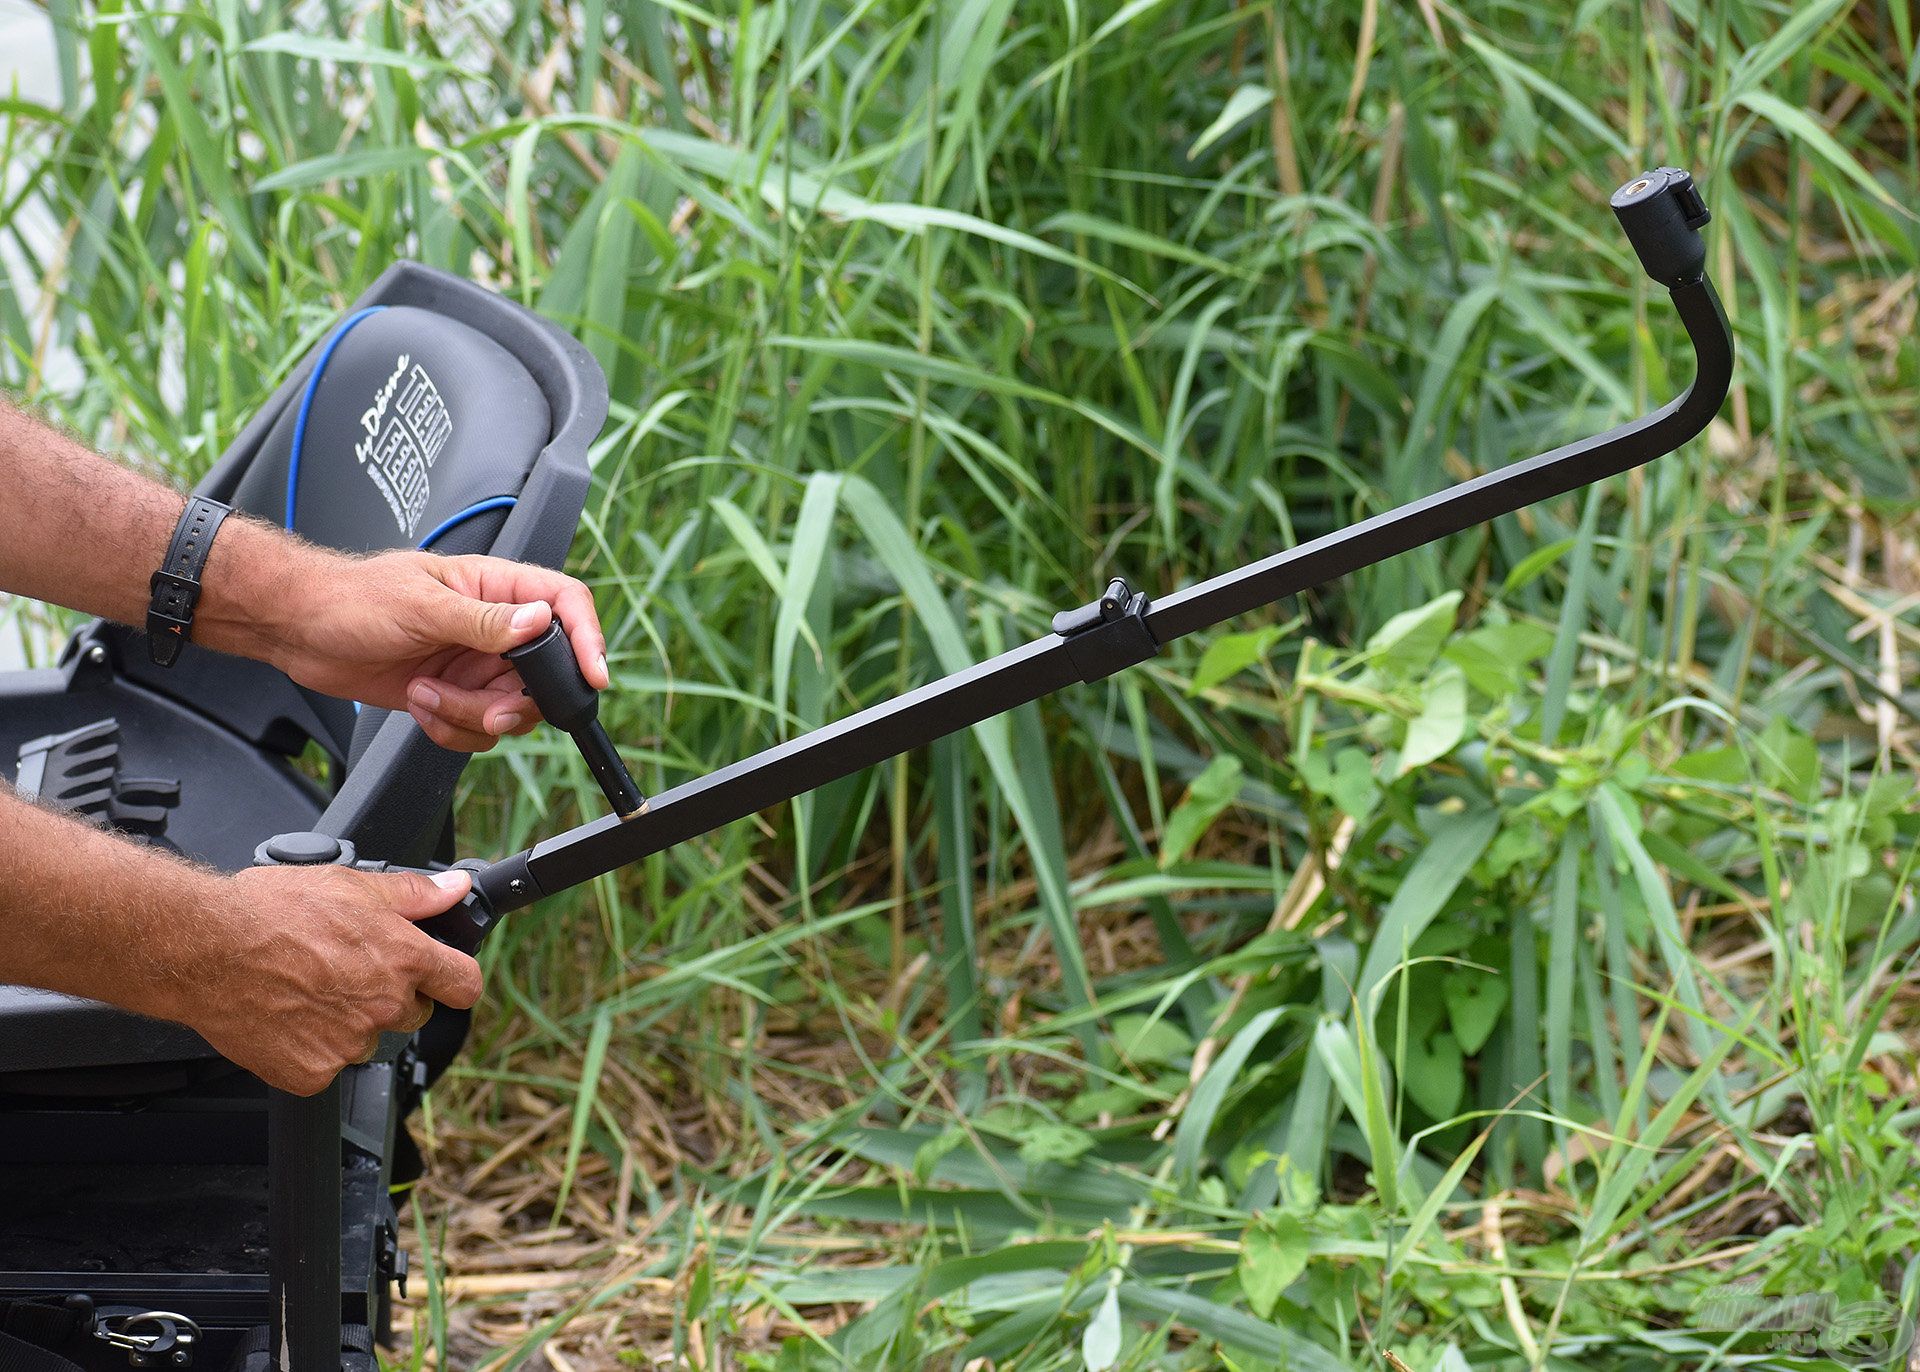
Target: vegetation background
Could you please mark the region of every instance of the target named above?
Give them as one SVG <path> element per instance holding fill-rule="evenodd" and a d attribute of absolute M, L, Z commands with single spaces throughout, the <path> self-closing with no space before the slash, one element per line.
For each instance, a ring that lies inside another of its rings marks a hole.
<path fill-rule="evenodd" d="M 611 728 L 655 790 L 1038 632 L 1116 572 L 1160 592 L 1653 406 L 1686 382 L 1685 340 L 1612 224 L 1606 193 L 1648 164 L 1690 166 L 1714 210 L 1710 261 L 1742 348 L 1734 396 L 1705 440 L 1647 470 L 1453 539 L 665 855 L 512 923 L 488 951 L 491 996 L 469 1051 L 421 1120 L 433 1177 L 413 1199 L 417 1275 L 396 1367 L 1183 1368 L 1773 1369 L 1903 1365 L 1920 1294 L 1912 854 L 1920 610 L 1917 17 L 1905 0 L 1632 4 L 919 0 L 215 3 L 54 0 L 60 98 L 0 100 L 1 378 L 115 452 L 194 478 L 352 297 L 401 255 L 469 274 L 551 315 L 592 346 L 616 396 L 574 565 L 595 586 L 615 649 Z M 470 771 L 464 849 L 499 853 L 599 804 L 567 747 L 535 736 Z"/>

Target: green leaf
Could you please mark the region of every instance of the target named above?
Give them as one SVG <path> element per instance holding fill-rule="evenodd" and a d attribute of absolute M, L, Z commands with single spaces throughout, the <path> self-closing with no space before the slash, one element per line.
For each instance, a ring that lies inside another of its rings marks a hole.
<path fill-rule="evenodd" d="M 1058 815 L 1047 810 L 1054 803 L 1046 773 L 1031 774 L 1045 759 L 1022 756 L 1017 762 L 1005 719 L 995 719 L 973 726 L 973 734 L 987 758 L 997 784 L 1027 844 L 1067 992 L 1074 1002 L 1085 1006 L 1093 998 L 1066 876 L 1066 856 L 1058 835 Z M 938 590 L 927 563 L 886 497 L 866 479 L 846 476 L 840 498 L 919 617 L 939 662 L 950 673 L 972 666 L 975 660 L 954 614 Z"/>
<path fill-rule="evenodd" d="M 458 70 L 451 63 L 370 44 L 296 32 L 276 32 L 244 44 L 240 52 L 280 54 L 313 60 L 396 67 L 425 72 Z"/>
<path fill-rule="evenodd" d="M 1368 641 L 1366 652 L 1371 662 L 1385 673 L 1403 678 L 1417 675 L 1430 667 L 1454 625 L 1462 594 L 1453 590 L 1426 605 L 1394 615 Z"/>
<path fill-rule="evenodd" d="M 1166 1065 L 1185 1058 L 1193 1052 L 1193 1042 L 1188 1033 L 1164 1016 L 1126 1015 L 1113 1018 L 1109 1042 L 1118 1058 L 1137 1067 Z"/>
<path fill-rule="evenodd" d="M 1186 795 L 1168 818 L 1163 832 L 1158 862 L 1163 870 L 1179 862 L 1219 816 L 1235 801 L 1241 788 L 1245 768 L 1237 757 L 1223 754 L 1212 759 L 1191 784 Z"/>
<path fill-rule="evenodd" d="M 1746 760 L 1740 748 L 1733 745 L 1720 745 L 1695 750 L 1680 757 L 1670 764 L 1669 771 L 1675 776 L 1730 785 L 1742 785 L 1748 778 Z"/>
<path fill-rule="evenodd" d="M 1883 203 L 1891 206 L 1897 203 L 1885 187 L 1870 174 L 1861 163 L 1806 111 L 1764 90 L 1755 90 L 1742 93 L 1735 102 L 1772 123 L 1782 132 L 1803 142 L 1809 150 Z"/>
<path fill-rule="evenodd" d="M 1402 1081 L 1409 1096 L 1432 1118 L 1444 1121 L 1452 1118 L 1458 1111 L 1465 1087 L 1465 1076 L 1461 1047 L 1451 1035 L 1442 1033 L 1408 1042 Z"/>
<path fill-rule="evenodd" d="M 746 555 L 749 562 L 771 588 L 777 591 L 781 588 L 782 574 L 772 550 L 753 521 L 731 501 L 723 497 L 714 497 L 709 504 Z"/>
<path fill-rule="evenodd" d="M 1533 90 L 1551 102 L 1622 162 L 1631 160 L 1632 152 L 1618 132 L 1596 113 L 1591 105 L 1490 41 L 1468 30 L 1461 30 L 1462 40 L 1494 70 Z"/>
<path fill-rule="evenodd" d="M 604 1005 L 595 1014 L 584 1053 L 565 1161 L 552 1213 L 556 1224 L 562 1214 L 576 1176 L 579 1161 L 592 1115 L 612 1030 L 612 1007 Z"/>
<path fill-rule="evenodd" d="M 1265 1035 L 1271 1031 L 1283 1013 L 1284 1007 L 1273 1007 L 1256 1014 L 1239 1030 L 1196 1085 L 1176 1128 L 1173 1161 L 1175 1176 L 1183 1180 L 1190 1180 L 1197 1175 L 1206 1141 L 1230 1088 Z"/>
<path fill-rule="evenodd" d="M 1574 548 L 1576 539 L 1566 538 L 1545 545 L 1531 552 L 1512 568 L 1503 583 L 1503 594 L 1510 595 L 1531 583 Z"/>
<path fill-rule="evenodd" d="M 1244 1233 L 1237 1268 L 1240 1284 L 1254 1313 L 1269 1319 L 1282 1294 L 1305 1270 L 1310 1252 L 1311 1235 L 1299 1217 L 1283 1210 L 1264 1215 Z"/>
<path fill-rule="evenodd" d="M 1505 1007 L 1509 994 L 1507 984 L 1502 979 L 1471 969 L 1457 967 L 1448 973 L 1442 989 L 1450 1025 L 1462 1051 L 1468 1054 L 1476 1053 L 1484 1046 Z"/>
<path fill-rule="evenodd" d="M 1270 89 L 1257 83 L 1250 83 L 1237 88 L 1223 106 L 1219 115 L 1194 141 L 1187 151 L 1187 158 L 1194 161 L 1251 116 L 1271 104 L 1274 95 Z"/>
<path fill-rule="evenodd" d="M 1208 644 L 1195 671 L 1189 690 L 1190 695 L 1197 694 L 1210 688 L 1265 659 L 1272 648 L 1285 634 L 1290 626 L 1270 625 L 1257 630 L 1222 635 Z"/>
<path fill-rule="evenodd" d="M 1815 794 L 1820 784 L 1821 772 L 1818 749 L 1813 740 L 1784 715 L 1774 715 L 1758 738 L 1756 752 L 1762 776 L 1766 783 L 1804 800 Z"/>
<path fill-rule="evenodd" d="M 1107 1372 L 1118 1360 L 1122 1345 L 1121 1312 L 1117 1285 L 1111 1285 L 1085 1330 L 1082 1341 L 1082 1353 L 1088 1372 Z"/>
<path fill-rule="evenodd" d="M 1475 690 L 1492 699 L 1502 699 L 1514 693 L 1525 681 L 1529 665 L 1542 658 L 1551 650 L 1554 640 L 1552 633 L 1540 626 L 1525 622 L 1481 626 L 1447 644 L 1441 654 L 1444 659 L 1460 667 Z"/>
<path fill-rule="evenodd" d="M 924 1182 L 932 1178 L 936 1168 L 942 1159 L 966 1142 L 966 1132 L 957 1125 L 943 1130 L 929 1138 L 915 1150 L 910 1171 L 916 1180 Z"/>
<path fill-rule="evenodd" d="M 1329 768 L 1320 752 L 1307 753 L 1298 763 L 1300 775 L 1311 790 L 1332 799 L 1342 812 L 1357 820 L 1362 820 L 1372 813 L 1381 796 L 1381 787 L 1373 771 L 1371 759 L 1365 751 L 1356 747 L 1343 747 L 1335 755 L 1333 767 Z"/>
<path fill-rule="evenodd" d="M 841 482 L 838 473 L 816 472 L 808 479 L 790 543 L 787 563 L 779 588 L 779 606 L 776 617 L 773 656 L 773 699 L 777 708 L 785 709 L 794 652 L 827 550 Z"/>
<path fill-rule="evenodd" d="M 1093 1136 L 1086 1131 L 1070 1125 L 1052 1122 L 1041 1122 L 1024 1130 L 1019 1152 L 1020 1159 L 1032 1166 L 1047 1163 L 1072 1163 L 1091 1149 L 1094 1142 Z"/>
<path fill-rule="evenodd" d="M 1109 280 L 1129 290 L 1137 289 L 1103 267 L 1024 232 L 1017 231 L 970 214 L 945 208 L 904 203 L 867 203 L 839 207 L 836 217 L 875 222 L 910 233 L 921 233 L 934 229 L 970 234 Z"/>
<path fill-rule="evenodd" d="M 424 165 L 436 155 L 431 149 L 411 144 L 386 147 L 362 148 L 310 158 L 291 164 L 252 182 L 249 189 L 258 193 L 296 189 L 336 180 L 371 177 L 385 173 L 409 170 Z"/>
<path fill-rule="evenodd" d="M 1396 775 L 1402 775 L 1446 755 L 1459 743 L 1466 731 L 1467 709 L 1467 687 L 1464 672 L 1449 666 L 1437 674 L 1426 687 L 1421 714 L 1409 723 Z"/>
<path fill-rule="evenodd" d="M 1360 1004 L 1371 1014 L 1371 992 L 1392 968 L 1400 964 L 1405 953 L 1443 907 L 1492 840 L 1499 827 L 1500 813 L 1492 808 L 1442 815 L 1431 824 L 1427 843 L 1407 871 L 1386 910 L 1362 968 L 1357 988 Z"/>

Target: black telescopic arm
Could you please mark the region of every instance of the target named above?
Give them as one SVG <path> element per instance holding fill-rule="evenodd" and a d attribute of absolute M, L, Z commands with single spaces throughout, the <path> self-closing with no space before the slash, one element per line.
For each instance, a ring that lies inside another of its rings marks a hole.
<path fill-rule="evenodd" d="M 1119 579 L 1095 603 L 1055 616 L 1051 634 L 664 792 L 629 819 L 610 816 L 586 823 L 494 864 L 475 864 L 474 924 L 457 942 L 474 944 L 496 917 L 1079 682 L 1093 682 L 1153 656 L 1165 643 L 1454 533 L 1639 466 L 1672 452 L 1702 432 L 1721 407 L 1731 381 L 1734 345 L 1718 298 L 1704 276 L 1706 209 L 1686 172 L 1660 167 L 1616 191 L 1610 203 L 1648 273 L 1668 289 L 1696 355 L 1695 377 L 1685 393 L 1657 411 L 1599 434 L 1508 466 L 1151 602 Z"/>

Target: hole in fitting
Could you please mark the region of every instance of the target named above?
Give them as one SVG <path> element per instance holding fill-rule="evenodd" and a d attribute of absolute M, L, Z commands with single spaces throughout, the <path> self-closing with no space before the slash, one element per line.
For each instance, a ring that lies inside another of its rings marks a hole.
<path fill-rule="evenodd" d="M 1636 195 L 1647 189 L 1651 183 L 1649 179 L 1645 178 L 1641 178 L 1627 188 L 1628 195 Z"/>

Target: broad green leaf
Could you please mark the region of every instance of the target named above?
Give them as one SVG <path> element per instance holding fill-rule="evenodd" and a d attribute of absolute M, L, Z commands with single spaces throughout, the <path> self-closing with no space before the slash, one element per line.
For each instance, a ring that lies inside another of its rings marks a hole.
<path fill-rule="evenodd" d="M 1284 1210 L 1259 1217 L 1242 1236 L 1237 1270 L 1241 1287 L 1254 1311 L 1263 1318 L 1270 1317 L 1282 1294 L 1305 1270 L 1310 1252 L 1311 1236 L 1299 1217 Z"/>
<path fill-rule="evenodd" d="M 1537 625 L 1526 622 L 1511 622 L 1506 624 L 1481 626 L 1446 644 L 1441 657 L 1460 667 L 1475 690 L 1493 699 L 1505 699 L 1525 682 L 1530 664 L 1542 658 L 1551 650 L 1554 639 L 1552 633 Z"/>
<path fill-rule="evenodd" d="M 1468 1054 L 1478 1053 L 1493 1031 L 1508 1000 L 1508 986 L 1501 978 L 1470 968 L 1456 967 L 1449 970 L 1443 984 L 1443 996 L 1450 1025 L 1462 1051 Z"/>
<path fill-rule="evenodd" d="M 1189 1181 L 1196 1176 L 1208 1136 L 1229 1091 L 1259 1043 L 1274 1028 L 1285 1007 L 1277 1007 L 1257 1013 L 1239 1030 L 1195 1086 L 1175 1132 L 1173 1158 L 1174 1176 Z"/>
<path fill-rule="evenodd" d="M 1426 1038 L 1411 1040 L 1406 1047 L 1406 1059 L 1402 1068 L 1402 1084 L 1410 1097 L 1430 1116 L 1441 1122 L 1452 1118 L 1458 1111 L 1465 1087 L 1465 1075 L 1461 1047 L 1449 1033 L 1439 1033 Z"/>
<path fill-rule="evenodd" d="M 1269 625 L 1257 630 L 1225 634 L 1209 643 L 1195 671 L 1188 693 L 1197 695 L 1265 659 L 1273 647 L 1287 632 L 1289 626 Z"/>
<path fill-rule="evenodd" d="M 1164 869 L 1180 861 L 1213 823 L 1238 797 L 1244 775 L 1244 766 L 1236 756 L 1223 754 L 1212 759 L 1191 784 L 1186 795 L 1169 816 L 1162 836 L 1158 864 Z"/>
<path fill-rule="evenodd" d="M 1042 1122 L 1026 1130 L 1019 1147 L 1019 1158 L 1031 1166 L 1046 1163 L 1071 1163 L 1092 1149 L 1094 1138 L 1084 1130 L 1066 1124 Z"/>
<path fill-rule="evenodd" d="M 1370 662 L 1388 675 L 1404 678 L 1422 673 L 1430 667 L 1454 625 L 1462 594 L 1453 590 L 1421 607 L 1400 612 L 1392 617 L 1369 639 L 1366 649 Z"/>
<path fill-rule="evenodd" d="M 1408 725 L 1397 772 L 1402 775 L 1446 755 L 1459 743 L 1466 731 L 1467 690 L 1465 674 L 1456 668 L 1446 667 L 1433 677 L 1424 689 L 1422 712 Z"/>
<path fill-rule="evenodd" d="M 1083 1335 L 1082 1353 L 1087 1372 L 1107 1372 L 1118 1360 L 1122 1345 L 1122 1323 L 1117 1284 L 1108 1289 Z"/>
<path fill-rule="evenodd" d="M 1313 792 L 1331 798 L 1343 813 L 1357 820 L 1367 819 L 1377 805 L 1382 792 L 1369 755 L 1358 747 L 1342 747 L 1335 755 L 1331 769 L 1320 752 L 1309 753 L 1300 759 L 1299 770 L 1302 778 Z"/>
<path fill-rule="evenodd" d="M 781 577 L 773 647 L 773 699 L 777 708 L 785 709 L 793 657 L 827 550 L 840 487 L 840 477 L 834 472 L 817 472 L 809 477 L 791 539 L 786 567 Z"/>

